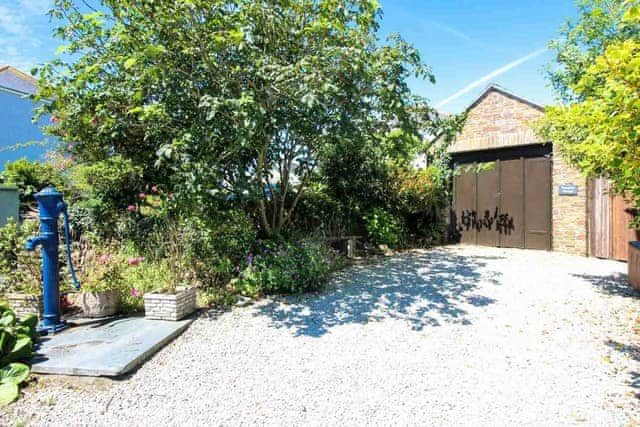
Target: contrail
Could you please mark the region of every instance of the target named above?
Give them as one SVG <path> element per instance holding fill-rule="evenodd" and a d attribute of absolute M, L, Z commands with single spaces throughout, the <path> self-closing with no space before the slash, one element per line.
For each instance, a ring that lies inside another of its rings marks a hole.
<path fill-rule="evenodd" d="M 441 108 L 445 105 L 469 92 L 475 88 L 515 68 L 524 63 L 541 55 L 548 50 L 544 48 L 535 51 L 523 57 L 505 65 L 497 69 L 477 80 L 471 83 L 462 89 L 437 104 L 435 108 Z"/>
<path fill-rule="evenodd" d="M 457 30 L 457 29 L 442 23 L 438 21 L 432 20 L 428 20 L 427 22 L 437 28 L 443 31 L 453 35 L 461 39 L 466 41 L 473 42 L 473 39 L 469 36 L 461 31 Z"/>

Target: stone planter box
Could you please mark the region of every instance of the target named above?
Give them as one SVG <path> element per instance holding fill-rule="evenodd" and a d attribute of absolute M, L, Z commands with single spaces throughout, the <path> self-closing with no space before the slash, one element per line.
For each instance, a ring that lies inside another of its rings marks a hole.
<path fill-rule="evenodd" d="M 120 295 L 119 291 L 114 289 L 115 290 L 111 290 L 96 292 L 82 292 L 76 296 L 78 305 L 82 308 L 83 313 L 86 317 L 93 318 L 97 318 L 111 316 L 117 313 L 120 301 Z"/>
<path fill-rule="evenodd" d="M 144 295 L 145 318 L 176 321 L 181 319 L 195 311 L 196 307 L 196 287 L 187 287 L 177 289 L 175 294 L 163 293 L 148 293 Z"/>
<path fill-rule="evenodd" d="M 5 295 L 10 306 L 19 318 L 23 318 L 28 315 L 34 314 L 40 319 L 43 308 L 42 295 L 36 295 L 13 293 L 9 293 Z"/>
<path fill-rule="evenodd" d="M 628 280 L 630 285 L 635 289 L 640 291 L 640 241 L 634 241 L 629 243 L 628 277 Z"/>

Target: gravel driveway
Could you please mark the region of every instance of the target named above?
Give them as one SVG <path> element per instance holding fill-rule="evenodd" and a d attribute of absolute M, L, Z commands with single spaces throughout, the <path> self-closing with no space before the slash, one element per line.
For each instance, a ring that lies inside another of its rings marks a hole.
<path fill-rule="evenodd" d="M 544 252 L 467 247 L 449 247 L 388 258 L 374 265 L 355 267 L 341 274 L 323 294 L 265 301 L 218 315 L 208 314 L 131 376 L 119 380 L 40 377 L 39 383 L 24 389 L 24 396 L 0 417 L 0 424 L 132 426 L 265 424 L 270 425 L 598 425 L 636 425 L 640 420 L 640 344 L 633 332 L 640 305 L 640 296 L 631 292 L 625 282 L 626 264 Z"/>

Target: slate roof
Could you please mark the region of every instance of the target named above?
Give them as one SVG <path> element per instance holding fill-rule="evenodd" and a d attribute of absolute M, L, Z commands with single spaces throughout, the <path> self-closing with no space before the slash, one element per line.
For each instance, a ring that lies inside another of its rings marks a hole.
<path fill-rule="evenodd" d="M 0 66 L 0 90 L 13 93 L 19 95 L 28 95 L 36 93 L 38 86 L 38 80 L 27 73 L 21 71 L 16 68 L 9 65 Z"/>

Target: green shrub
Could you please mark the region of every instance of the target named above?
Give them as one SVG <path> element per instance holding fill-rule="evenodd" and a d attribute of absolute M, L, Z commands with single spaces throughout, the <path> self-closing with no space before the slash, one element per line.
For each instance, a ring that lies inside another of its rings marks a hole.
<path fill-rule="evenodd" d="M 35 193 L 50 185 L 62 190 L 66 187 L 67 179 L 64 175 L 58 172 L 54 166 L 48 163 L 33 161 L 33 162 L 24 158 L 11 162 L 6 162 L 4 171 L 0 175 L 0 182 L 4 184 L 10 184 L 15 185 L 19 189 L 21 210 L 26 210 L 36 208 L 36 202 L 33 196 Z"/>
<path fill-rule="evenodd" d="M 16 401 L 19 396 L 19 385 L 29 377 L 30 367 L 24 363 L 29 361 L 33 354 L 33 345 L 36 339 L 36 331 L 37 317 L 32 315 L 20 320 L 6 304 L 0 304 L 0 407 Z"/>
<path fill-rule="evenodd" d="M 227 284 L 234 275 L 234 265 L 239 264 L 246 254 L 250 252 L 257 236 L 257 229 L 245 212 L 232 210 L 218 212 L 208 218 L 165 219 L 158 221 L 136 244 L 142 254 L 155 261 L 169 260 L 176 274 L 204 288 L 220 288 Z"/>
<path fill-rule="evenodd" d="M 390 213 L 380 208 L 376 208 L 370 213 L 364 216 L 365 227 L 369 236 L 373 241 L 374 243 L 387 245 L 390 247 L 395 247 L 399 246 L 402 240 L 402 225 L 400 220 Z"/>
<path fill-rule="evenodd" d="M 33 252 L 28 252 L 24 249 L 27 238 L 34 236 L 38 234 L 38 221 L 26 220 L 20 225 L 19 225 L 11 219 L 5 226 L 0 228 L 0 276 L 4 278 L 0 284 L 0 293 L 13 292 L 37 295 L 41 293 L 41 262 L 39 254 L 39 249 Z"/>
<path fill-rule="evenodd" d="M 238 277 L 232 280 L 232 284 L 236 290 L 245 295 L 254 297 L 265 294 L 300 293 L 318 289 L 327 282 L 331 273 L 341 266 L 341 261 L 334 251 L 319 242 L 306 242 L 298 243 L 286 242 L 264 241 L 256 245 L 255 252 L 250 253 L 237 268 L 240 273 Z"/>
<path fill-rule="evenodd" d="M 448 205 L 448 180 L 446 175 L 449 171 L 443 171 L 433 165 L 425 169 L 412 169 L 401 171 L 395 181 L 394 209 L 403 220 L 404 238 L 405 243 L 410 243 L 442 241 L 446 235 L 446 227 L 442 213 Z"/>
<path fill-rule="evenodd" d="M 295 213 L 293 224 L 296 230 L 306 233 L 312 233 L 317 235 L 334 236 L 353 234 L 357 233 L 358 225 L 358 221 L 341 202 L 330 195 L 325 187 L 316 183 L 303 193 Z"/>
<path fill-rule="evenodd" d="M 75 215 L 81 214 L 84 219 L 83 223 L 91 222 L 93 231 L 107 237 L 114 237 L 120 229 L 117 225 L 122 217 L 127 218 L 130 214 L 127 207 L 136 205 L 139 199 L 139 191 L 144 188 L 141 168 L 134 165 L 132 161 L 123 158 L 118 155 L 105 160 L 84 164 L 78 164 L 71 169 L 71 177 L 73 184 L 71 194 L 67 195 L 67 200 L 72 202 L 71 212 Z"/>

